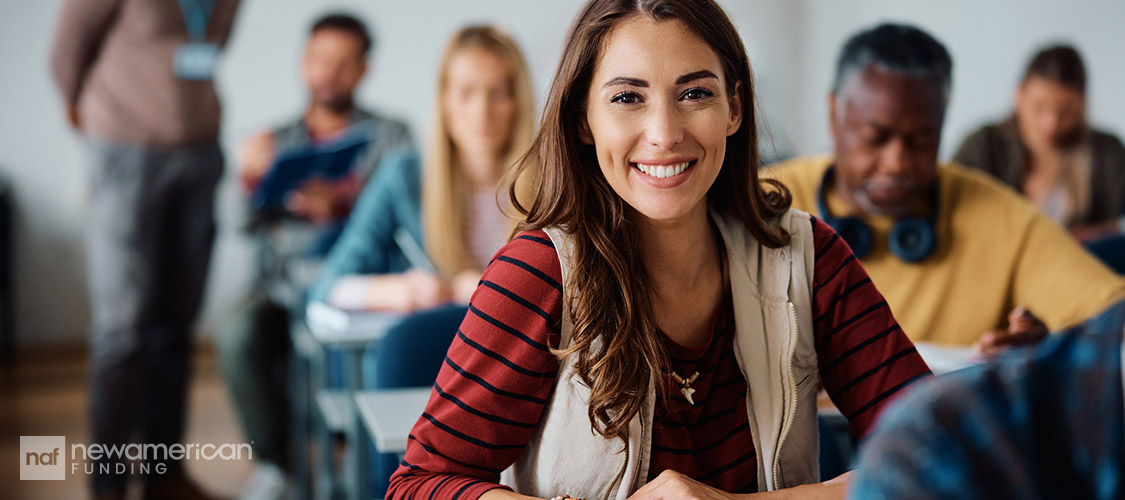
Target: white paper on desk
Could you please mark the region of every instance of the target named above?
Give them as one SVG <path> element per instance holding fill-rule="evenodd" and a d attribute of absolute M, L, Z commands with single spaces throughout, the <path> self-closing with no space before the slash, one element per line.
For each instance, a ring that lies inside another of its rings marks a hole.
<path fill-rule="evenodd" d="M 312 332 L 334 337 L 361 336 L 380 336 L 403 319 L 403 315 L 396 313 L 356 310 L 347 310 L 335 307 L 324 302 L 314 301 L 309 304 L 306 311 L 306 322 Z"/>
<path fill-rule="evenodd" d="M 935 375 L 940 375 L 956 371 L 979 364 L 981 360 L 976 357 L 970 347 L 922 342 L 915 342 L 916 349 Z"/>

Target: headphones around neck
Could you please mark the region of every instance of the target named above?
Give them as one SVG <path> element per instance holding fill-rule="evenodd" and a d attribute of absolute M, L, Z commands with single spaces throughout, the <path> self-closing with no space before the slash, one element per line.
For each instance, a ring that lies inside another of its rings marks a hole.
<path fill-rule="evenodd" d="M 907 217 L 896 222 L 888 236 L 888 249 L 901 260 L 912 263 L 919 263 L 932 254 L 936 247 L 937 239 L 935 227 L 938 210 L 938 193 L 936 180 L 929 189 L 930 205 L 930 214 L 928 218 L 914 217 Z M 817 207 L 823 221 L 833 228 L 850 247 L 857 258 L 864 258 L 874 247 L 874 237 L 871 228 L 858 217 L 833 217 L 827 207 L 825 194 L 826 186 L 831 182 L 835 166 L 830 166 L 823 176 L 817 195 Z"/>

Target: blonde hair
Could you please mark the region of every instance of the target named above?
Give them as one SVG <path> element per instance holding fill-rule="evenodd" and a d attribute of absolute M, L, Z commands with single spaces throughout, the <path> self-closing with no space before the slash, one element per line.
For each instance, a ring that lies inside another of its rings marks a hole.
<path fill-rule="evenodd" d="M 469 181 L 459 164 L 444 112 L 444 103 L 450 62 L 456 53 L 467 48 L 481 48 L 499 57 L 508 68 L 511 88 L 517 105 L 504 160 L 504 168 L 507 172 L 527 150 L 531 143 L 535 125 L 535 109 L 531 82 L 526 62 L 514 39 L 493 26 L 469 26 L 458 31 L 446 46 L 440 67 L 436 101 L 424 158 L 422 205 L 423 227 L 427 251 L 439 274 L 450 276 L 462 271 L 476 269 L 477 265 L 469 252 L 467 242 L 466 209 L 469 197 Z M 531 179 L 520 178 L 516 191 L 522 193 L 531 193 Z M 505 185 L 512 177 L 505 174 L 497 192 L 508 192 Z M 508 211 L 513 229 L 519 221 Z"/>

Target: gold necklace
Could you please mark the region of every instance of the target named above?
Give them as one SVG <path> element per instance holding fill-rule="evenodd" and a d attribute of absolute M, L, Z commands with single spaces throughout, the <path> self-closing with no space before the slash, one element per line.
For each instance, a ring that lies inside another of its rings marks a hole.
<path fill-rule="evenodd" d="M 693 407 L 694 403 L 692 395 L 696 390 L 690 386 L 698 377 L 700 374 L 697 370 L 685 379 L 674 372 L 670 371 L 672 378 L 678 383 L 685 398 Z"/>

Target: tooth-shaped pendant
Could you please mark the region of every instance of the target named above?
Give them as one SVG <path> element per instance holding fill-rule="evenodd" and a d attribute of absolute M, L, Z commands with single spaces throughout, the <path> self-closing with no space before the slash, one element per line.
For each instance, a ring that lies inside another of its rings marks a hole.
<path fill-rule="evenodd" d="M 693 406 L 695 405 L 692 395 L 696 390 L 690 386 L 699 376 L 699 372 L 697 371 L 685 379 L 674 372 L 671 372 L 672 378 L 680 385 L 682 393 L 687 401 Z"/>

